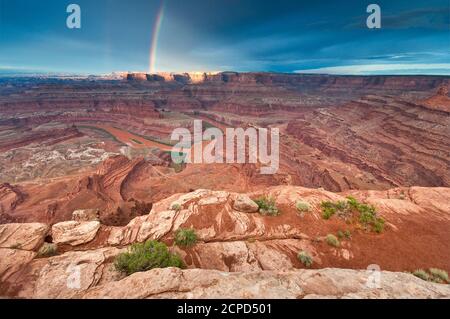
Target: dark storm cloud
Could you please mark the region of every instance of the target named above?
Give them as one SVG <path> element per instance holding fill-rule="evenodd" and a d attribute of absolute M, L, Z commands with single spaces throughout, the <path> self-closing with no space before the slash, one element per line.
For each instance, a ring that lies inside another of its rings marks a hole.
<path fill-rule="evenodd" d="M 223 0 L 164 0 L 164 13 L 156 51 L 156 66 L 158 70 L 180 71 L 201 70 L 274 71 L 288 72 L 328 68 L 350 66 L 342 70 L 373 70 L 374 67 L 356 68 L 356 65 L 383 65 L 384 71 L 389 72 L 387 65 L 392 65 L 392 69 L 408 71 L 404 64 L 414 65 L 415 72 L 427 73 L 427 65 L 432 72 L 450 72 L 441 69 L 450 62 L 449 0 L 430 0 L 425 2 L 417 0 L 392 1 L 338 0 L 309 1 Z M 0 69 L 24 69 L 97 73 L 119 70 L 147 70 L 154 23 L 162 0 L 74 0 L 70 2 L 81 4 L 82 12 L 82 30 L 68 30 L 65 25 L 65 7 L 69 2 L 58 0 L 0 0 Z M 369 3 L 378 3 L 382 9 L 382 30 L 369 30 L 365 25 L 367 17 L 366 8 Z"/>

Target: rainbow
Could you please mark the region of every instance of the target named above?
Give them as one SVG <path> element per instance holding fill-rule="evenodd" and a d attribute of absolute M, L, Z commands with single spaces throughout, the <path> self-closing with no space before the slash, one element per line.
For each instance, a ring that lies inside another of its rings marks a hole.
<path fill-rule="evenodd" d="M 159 35 L 164 16 L 164 1 L 161 1 L 160 7 L 159 7 L 156 18 L 153 28 L 152 38 L 151 42 L 149 58 L 149 73 L 155 73 L 156 69 L 155 70 L 156 58 L 157 50 Z"/>

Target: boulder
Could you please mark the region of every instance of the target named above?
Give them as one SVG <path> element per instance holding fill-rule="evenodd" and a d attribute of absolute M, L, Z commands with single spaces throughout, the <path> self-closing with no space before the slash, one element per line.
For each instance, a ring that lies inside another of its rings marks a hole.
<path fill-rule="evenodd" d="M 0 248 L 0 294 L 2 290 L 2 284 L 6 282 L 7 278 L 18 271 L 27 264 L 35 257 L 36 253 L 30 251 Z"/>
<path fill-rule="evenodd" d="M 59 244 L 67 244 L 72 246 L 76 246 L 88 243 L 94 239 L 97 233 L 100 228 L 100 222 L 96 221 L 87 222 L 67 221 L 68 222 L 63 222 L 53 225 L 52 230 L 52 234 L 54 243 Z"/>
<path fill-rule="evenodd" d="M 0 225 L 0 248 L 6 248 L 26 250 L 37 250 L 42 244 L 48 232 L 49 228 L 47 225 L 39 223 L 32 223 L 28 224 L 10 224 Z"/>
<path fill-rule="evenodd" d="M 236 198 L 234 202 L 233 207 L 236 211 L 247 213 L 254 213 L 258 212 L 259 208 L 259 207 L 254 201 L 250 199 L 250 197 L 246 195 L 241 194 L 236 197 Z"/>

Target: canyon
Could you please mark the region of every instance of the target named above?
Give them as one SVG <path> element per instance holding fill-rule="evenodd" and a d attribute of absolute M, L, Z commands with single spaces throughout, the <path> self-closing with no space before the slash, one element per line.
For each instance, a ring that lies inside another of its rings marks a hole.
<path fill-rule="evenodd" d="M 420 269 L 438 268 L 450 271 L 450 104 L 448 76 L 350 76 L 260 73 L 218 72 L 172 74 L 118 73 L 110 76 L 62 78 L 54 77 L 13 77 L 0 79 L 0 296 L 12 298 L 305 298 L 450 298 L 449 285 L 426 282 L 408 273 Z M 276 128 L 280 130 L 280 165 L 276 175 L 260 175 L 260 164 L 178 164 L 171 161 L 171 133 L 179 127 L 193 131 L 194 120 L 201 120 L 210 128 Z M 357 228 L 351 229 L 352 238 L 336 248 L 326 244 L 326 236 L 351 227 L 339 219 L 323 220 L 321 202 L 345 200 L 349 196 L 374 206 L 386 222 L 386 230 L 380 235 Z M 160 240 L 183 259 L 188 269 L 157 269 L 125 277 L 114 270 L 113 259 L 130 246 L 148 240 Z M 234 205 L 239 195 L 255 201 L 262 196 L 274 198 L 281 214 L 275 217 L 239 211 Z M 192 248 L 182 249 L 174 245 L 174 233 L 179 227 L 195 229 L 200 242 Z M 367 267 L 373 263 L 381 268 L 381 286 L 377 289 L 367 289 Z M 81 266 L 81 289 L 66 288 L 68 265 Z M 313 267 L 306 270 L 296 257 L 300 250 L 308 250 L 314 259 Z M 44 243 L 57 245 L 57 256 L 41 258 L 37 254 Z M 298 200 L 306 201 L 312 208 L 305 216 L 294 208 Z M 90 219 L 82 220 L 83 212 L 90 212 Z M 173 202 L 180 206 L 180 211 L 172 211 Z M 142 283 L 157 282 L 151 287 Z"/>

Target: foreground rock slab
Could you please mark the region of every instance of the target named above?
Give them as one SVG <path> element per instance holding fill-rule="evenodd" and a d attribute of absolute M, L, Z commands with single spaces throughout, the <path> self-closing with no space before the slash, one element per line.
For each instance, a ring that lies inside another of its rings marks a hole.
<path fill-rule="evenodd" d="M 52 227 L 52 233 L 55 243 L 60 244 L 69 244 L 75 246 L 87 243 L 94 239 L 100 227 L 100 221 L 85 222 L 69 221 L 56 224 Z"/>
<path fill-rule="evenodd" d="M 42 244 L 44 240 L 49 228 L 46 224 L 36 223 L 31 223 L 29 224 L 12 224 L 0 225 L 0 248 L 6 248 L 26 250 L 35 250 L 39 248 Z"/>
<path fill-rule="evenodd" d="M 423 281 L 409 274 L 401 273 L 381 272 L 379 286 L 373 283 L 370 272 L 339 269 L 303 270 L 284 272 L 266 272 L 232 273 L 204 270 L 182 270 L 174 268 L 166 269 L 157 269 L 143 273 L 137 273 L 120 281 L 114 282 L 94 288 L 84 293 L 81 297 L 90 299 L 105 298 L 130 298 L 134 299 L 161 298 L 214 299 L 218 298 L 271 299 L 362 298 L 450 298 L 450 286 L 435 284 Z"/>

